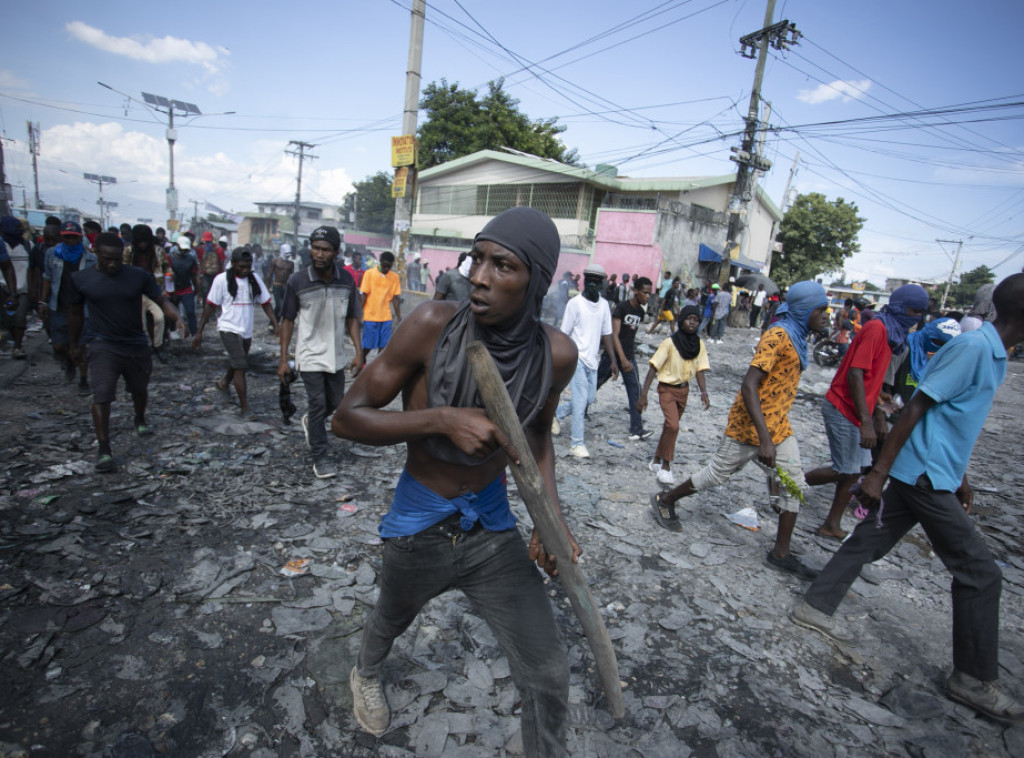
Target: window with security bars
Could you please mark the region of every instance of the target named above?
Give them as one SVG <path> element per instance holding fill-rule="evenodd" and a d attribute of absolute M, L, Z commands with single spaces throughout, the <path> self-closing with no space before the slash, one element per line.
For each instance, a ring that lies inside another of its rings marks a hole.
<path fill-rule="evenodd" d="M 445 185 L 420 187 L 420 214 L 495 216 L 513 207 L 526 206 L 541 210 L 553 218 L 568 219 L 589 218 L 593 204 L 593 187 L 583 186 L 583 204 L 580 203 L 580 183 L 536 183 L 529 184 L 472 185 Z"/>

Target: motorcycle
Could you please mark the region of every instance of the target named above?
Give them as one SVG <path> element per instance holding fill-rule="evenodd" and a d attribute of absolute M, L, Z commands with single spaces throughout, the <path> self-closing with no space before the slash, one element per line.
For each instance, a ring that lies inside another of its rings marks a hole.
<path fill-rule="evenodd" d="M 820 366 L 824 368 L 832 368 L 838 366 L 842 358 L 842 353 L 840 349 L 840 345 L 826 333 L 817 336 L 812 343 L 813 355 L 814 361 Z"/>

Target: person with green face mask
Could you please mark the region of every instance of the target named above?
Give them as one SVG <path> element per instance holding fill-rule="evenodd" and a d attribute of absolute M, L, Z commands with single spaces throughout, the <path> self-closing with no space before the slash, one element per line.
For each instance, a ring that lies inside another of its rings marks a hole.
<path fill-rule="evenodd" d="M 600 347 L 603 341 L 605 350 L 611 358 L 611 376 L 613 380 L 618 378 L 618 365 L 612 339 L 612 324 L 609 303 L 601 298 L 606 276 L 602 266 L 592 263 L 584 269 L 584 286 L 580 297 L 573 298 L 566 306 L 560 330 L 567 334 L 576 344 L 578 351 L 577 369 L 571 382 L 572 397 L 569 402 L 564 403 L 558 407 L 552 430 L 553 435 L 560 432 L 559 420 L 572 415 L 571 454 L 579 458 L 589 458 L 590 454 L 584 443 L 584 423 L 586 407 L 595 400 Z"/>

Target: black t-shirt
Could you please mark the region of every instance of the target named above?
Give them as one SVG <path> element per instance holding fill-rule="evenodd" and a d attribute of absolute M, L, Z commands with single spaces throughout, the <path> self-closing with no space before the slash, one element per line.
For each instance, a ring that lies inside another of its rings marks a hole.
<path fill-rule="evenodd" d="M 60 281 L 58 287 L 57 313 L 66 313 L 70 303 L 75 302 L 72 298 L 73 292 L 73 287 L 71 283 L 72 278 L 72 274 L 78 271 L 85 254 L 77 261 L 73 263 L 66 261 L 63 263 Z"/>
<path fill-rule="evenodd" d="M 163 297 L 152 275 L 144 270 L 134 266 L 123 266 L 117 275 L 112 276 L 93 267 L 74 273 L 71 278 L 72 294 L 69 302 L 73 304 L 86 303 L 89 309 L 90 330 L 97 340 L 132 347 L 144 347 L 148 345 L 148 339 L 142 323 L 142 294 L 158 302 Z"/>
<path fill-rule="evenodd" d="M 612 311 L 612 318 L 622 320 L 619 332 L 619 340 L 625 355 L 630 361 L 634 360 L 635 339 L 638 328 L 643 321 L 645 311 L 643 307 L 634 305 L 628 300 L 615 305 Z"/>

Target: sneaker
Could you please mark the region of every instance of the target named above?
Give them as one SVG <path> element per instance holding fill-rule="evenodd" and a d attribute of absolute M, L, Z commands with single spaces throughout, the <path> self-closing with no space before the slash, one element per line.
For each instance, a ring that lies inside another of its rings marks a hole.
<path fill-rule="evenodd" d="M 643 431 L 638 434 L 630 434 L 627 438 L 631 441 L 638 441 L 646 439 L 652 436 L 653 432 L 651 431 Z"/>
<path fill-rule="evenodd" d="M 97 460 L 94 467 L 95 471 L 103 473 L 113 471 L 114 467 L 114 460 L 111 453 L 104 453 L 100 452 L 97 457 Z"/>
<path fill-rule="evenodd" d="M 659 468 L 657 472 L 657 479 L 660 483 L 668 485 L 675 485 L 674 477 L 672 471 Z"/>
<path fill-rule="evenodd" d="M 681 523 L 675 513 L 674 505 L 668 505 L 662 503 L 660 494 L 655 494 L 651 496 L 650 501 L 653 514 L 657 523 L 667 530 L 675 532 L 681 532 L 682 528 Z"/>
<path fill-rule="evenodd" d="M 776 558 L 771 551 L 768 551 L 766 561 L 772 567 L 784 572 L 790 573 L 806 581 L 811 581 L 817 578 L 820 572 L 809 567 L 791 553 L 782 559 Z"/>
<path fill-rule="evenodd" d="M 1024 705 L 1003 691 L 996 681 L 983 682 L 955 669 L 947 681 L 947 694 L 953 700 L 968 706 L 982 714 L 997 721 L 1008 724 L 1024 724 Z"/>
<path fill-rule="evenodd" d="M 136 425 L 136 429 L 137 433 L 140 437 L 147 437 L 153 435 L 153 429 L 149 426 L 143 423 Z"/>
<path fill-rule="evenodd" d="M 647 465 L 649 469 L 652 473 L 657 473 L 660 469 L 661 465 L 660 462 L 656 462 L 654 458 L 650 459 Z"/>
<path fill-rule="evenodd" d="M 359 674 L 356 667 L 353 668 L 350 674 L 350 686 L 353 698 L 353 711 L 356 721 L 364 730 L 378 737 L 386 733 L 390 720 L 390 713 L 379 677 L 364 677 Z"/>
<path fill-rule="evenodd" d="M 308 414 L 304 414 L 301 418 L 301 425 L 304 436 L 306 446 L 309 448 L 311 447 L 310 443 L 309 430 L 309 419 Z"/>
<path fill-rule="evenodd" d="M 586 446 L 581 444 L 570 447 L 570 454 L 578 458 L 591 458 L 590 454 Z"/>
<path fill-rule="evenodd" d="M 552 419 L 551 434 L 554 436 L 559 436 L 561 429 L 559 421 L 557 417 Z"/>
<path fill-rule="evenodd" d="M 23 349 L 19 347 L 12 348 L 11 354 L 12 358 L 18 360 L 22 360 L 26 359 L 27 355 Z"/>
<path fill-rule="evenodd" d="M 330 460 L 325 457 L 314 462 L 313 467 L 313 472 L 316 477 L 320 479 L 326 479 L 335 477 L 338 473 L 336 468 Z"/>
<path fill-rule="evenodd" d="M 849 644 L 853 642 L 855 637 L 837 623 L 834 617 L 827 615 L 808 604 L 805 600 L 801 601 L 791 609 L 789 616 L 792 622 L 805 628 L 811 629 L 840 644 Z"/>

